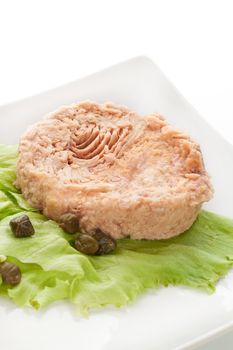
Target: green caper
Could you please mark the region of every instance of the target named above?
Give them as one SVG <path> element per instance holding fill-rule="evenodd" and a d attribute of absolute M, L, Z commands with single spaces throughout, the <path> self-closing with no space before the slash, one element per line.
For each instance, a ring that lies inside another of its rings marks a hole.
<path fill-rule="evenodd" d="M 93 236 L 95 237 L 99 244 L 99 248 L 97 252 L 95 253 L 98 255 L 102 255 L 107 254 L 111 252 L 115 249 L 117 245 L 116 240 L 108 235 L 107 235 L 100 230 L 98 229 Z"/>
<path fill-rule="evenodd" d="M 20 238 L 32 236 L 35 232 L 32 224 L 28 216 L 26 215 L 21 215 L 11 220 L 9 224 L 13 233 L 16 236 L 14 237 Z"/>
<path fill-rule="evenodd" d="M 18 266 L 12 263 L 6 261 L 0 264 L 0 273 L 2 277 L 3 282 L 5 283 L 13 286 L 19 284 L 21 280 L 21 272 Z"/>
<path fill-rule="evenodd" d="M 71 234 L 73 234 L 79 231 L 79 221 L 78 217 L 74 214 L 70 213 L 65 213 L 67 214 L 63 214 L 60 218 L 60 227 L 66 231 L 67 232 Z"/>
<path fill-rule="evenodd" d="M 81 234 L 75 241 L 75 248 L 79 251 L 85 254 L 89 255 L 93 255 L 98 251 L 99 247 L 98 241 L 93 237 L 89 235 L 85 234 Z"/>

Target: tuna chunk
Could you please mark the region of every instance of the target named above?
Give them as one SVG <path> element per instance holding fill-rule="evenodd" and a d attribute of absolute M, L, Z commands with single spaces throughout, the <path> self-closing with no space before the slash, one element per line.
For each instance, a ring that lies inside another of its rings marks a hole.
<path fill-rule="evenodd" d="M 124 107 L 120 107 L 109 103 L 101 104 L 90 102 L 83 102 L 58 109 L 30 128 L 21 139 L 17 169 L 17 186 L 21 189 L 24 196 L 34 207 L 40 209 L 46 216 L 59 222 L 61 215 L 72 212 L 79 218 L 81 231 L 91 233 L 99 229 L 115 238 L 130 237 L 134 239 L 155 239 L 168 238 L 179 234 L 189 228 L 196 218 L 202 203 L 209 200 L 212 195 L 212 188 L 204 166 L 199 145 L 182 132 L 169 125 L 161 115 L 153 114 L 142 117 Z"/>

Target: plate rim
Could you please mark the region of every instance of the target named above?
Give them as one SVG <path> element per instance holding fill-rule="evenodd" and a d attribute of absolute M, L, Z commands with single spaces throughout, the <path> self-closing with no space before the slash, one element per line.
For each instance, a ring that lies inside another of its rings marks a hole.
<path fill-rule="evenodd" d="M 196 349 L 197 347 L 208 343 L 208 341 L 216 339 L 224 335 L 225 334 L 230 333 L 233 329 L 233 320 L 232 320 L 223 325 L 213 328 L 214 329 L 202 335 L 175 348 L 173 349 L 176 350 L 186 350 Z"/>

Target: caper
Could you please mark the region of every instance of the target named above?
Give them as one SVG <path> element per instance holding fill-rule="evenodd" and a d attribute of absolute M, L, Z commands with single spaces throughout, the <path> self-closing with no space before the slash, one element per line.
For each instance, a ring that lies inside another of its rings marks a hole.
<path fill-rule="evenodd" d="M 78 217 L 74 214 L 70 213 L 65 213 L 67 214 L 63 214 L 60 218 L 60 227 L 66 231 L 67 232 L 71 234 L 73 234 L 79 231 L 79 221 Z"/>
<path fill-rule="evenodd" d="M 85 234 L 81 234 L 75 241 L 75 248 L 79 251 L 85 254 L 89 255 L 93 255 L 98 251 L 99 247 L 98 241 L 93 237 L 89 235 Z"/>
<path fill-rule="evenodd" d="M 0 273 L 2 277 L 3 282 L 5 283 L 13 286 L 19 284 L 21 280 L 21 272 L 18 266 L 12 263 L 6 261 L 0 264 Z"/>
<path fill-rule="evenodd" d="M 99 255 L 107 254 L 111 252 L 115 249 L 117 245 L 116 240 L 108 235 L 107 235 L 100 230 L 98 229 L 93 236 L 95 237 L 99 244 L 99 248 L 96 254 Z"/>
<path fill-rule="evenodd" d="M 32 224 L 28 216 L 26 215 L 21 215 L 11 220 L 9 224 L 13 233 L 16 236 L 14 237 L 20 238 L 32 236 L 35 232 Z"/>

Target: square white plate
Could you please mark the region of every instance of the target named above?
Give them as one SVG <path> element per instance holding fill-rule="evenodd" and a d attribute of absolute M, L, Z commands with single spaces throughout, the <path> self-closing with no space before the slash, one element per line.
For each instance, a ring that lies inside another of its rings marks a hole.
<path fill-rule="evenodd" d="M 216 293 L 210 296 L 204 293 L 183 287 L 177 287 L 161 288 L 147 293 L 131 305 L 118 310 L 112 308 L 92 313 L 88 319 L 77 318 L 68 303 L 57 303 L 44 310 L 37 312 L 33 310 L 21 310 L 8 301 L 0 300 L 0 349 L 7 350 L 45 350 L 53 348 L 57 350 L 71 349 L 94 350 L 125 350 L 184 349 L 192 347 L 231 327 L 233 320 L 233 273 L 229 273 L 227 277 L 218 283 Z M 169 122 L 188 132 L 201 144 L 207 169 L 212 176 L 215 192 L 214 199 L 205 207 L 218 213 L 233 216 L 233 188 L 232 184 L 233 174 L 233 148 L 214 130 L 209 126 L 166 78 L 156 65 L 147 58 L 139 57 L 120 64 L 98 73 L 36 96 L 32 97 L 0 107 L 0 143 L 17 143 L 21 135 L 27 126 L 38 120 L 46 113 L 55 109 L 62 104 L 66 104 L 85 99 L 92 99 L 100 102 L 109 101 L 126 105 L 130 108 L 142 114 L 153 112 L 159 112 L 166 116 Z"/>

